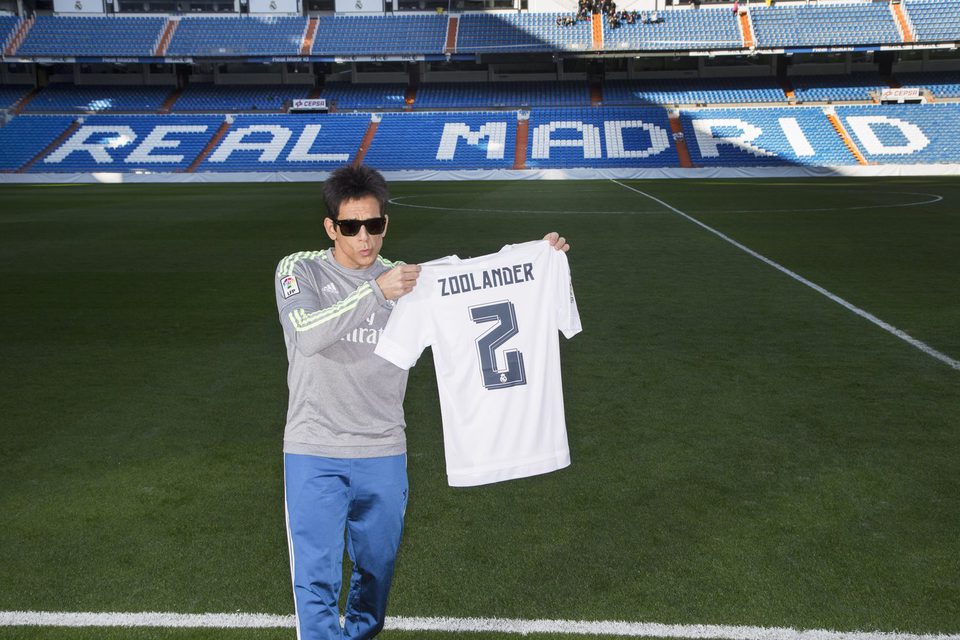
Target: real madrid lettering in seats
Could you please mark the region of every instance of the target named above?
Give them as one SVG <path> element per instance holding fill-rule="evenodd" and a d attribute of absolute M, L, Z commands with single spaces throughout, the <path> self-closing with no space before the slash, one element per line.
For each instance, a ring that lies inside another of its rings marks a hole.
<path fill-rule="evenodd" d="M 4 149 L 0 169 L 17 169 L 53 142 L 54 148 L 25 170 L 30 172 L 185 171 L 200 159 L 196 172 L 287 171 L 330 171 L 354 156 L 370 126 L 369 114 L 330 114 L 247 114 L 235 117 L 218 140 L 224 121 L 215 115 L 89 116 L 82 123 L 55 116 L 19 115 L 3 127 Z M 820 107 L 743 107 L 681 110 L 678 121 L 695 166 L 763 166 L 771 165 L 836 166 L 858 164 Z M 527 169 L 678 167 L 677 143 L 670 135 L 671 125 L 664 109 L 645 107 L 613 107 L 601 109 L 540 109 L 530 113 L 529 132 L 521 152 Z M 514 169 L 519 129 L 515 113 L 411 113 L 384 113 L 364 160 L 388 170 Z M 960 103 L 939 103 L 931 105 L 842 105 L 832 109 L 869 162 L 931 164 L 955 161 L 955 133 L 960 127 Z"/>

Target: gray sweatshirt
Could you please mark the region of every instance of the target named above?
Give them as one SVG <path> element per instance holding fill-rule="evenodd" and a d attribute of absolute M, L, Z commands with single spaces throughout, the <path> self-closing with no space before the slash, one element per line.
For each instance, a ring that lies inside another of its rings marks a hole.
<path fill-rule="evenodd" d="M 275 294 L 287 351 L 289 399 L 283 451 L 287 453 L 343 458 L 364 458 L 402 454 L 406 449 L 402 406 L 408 373 L 374 354 L 374 349 L 393 308 L 393 302 L 385 299 L 374 279 L 399 263 L 392 263 L 379 256 L 372 266 L 363 270 L 348 269 L 336 262 L 330 250 L 295 253 L 281 260 L 276 271 Z"/>

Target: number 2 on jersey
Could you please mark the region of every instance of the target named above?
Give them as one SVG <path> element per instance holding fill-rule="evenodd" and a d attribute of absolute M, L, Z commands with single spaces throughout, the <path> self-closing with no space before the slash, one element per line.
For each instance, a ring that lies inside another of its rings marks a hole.
<path fill-rule="evenodd" d="M 514 304 L 508 300 L 494 303 L 470 307 L 470 316 L 475 323 L 498 322 L 476 340 L 483 385 L 485 388 L 493 390 L 526 384 L 526 380 L 522 353 L 517 348 L 503 351 L 506 367 L 502 370 L 497 367 L 496 350 L 511 338 L 519 333 Z"/>

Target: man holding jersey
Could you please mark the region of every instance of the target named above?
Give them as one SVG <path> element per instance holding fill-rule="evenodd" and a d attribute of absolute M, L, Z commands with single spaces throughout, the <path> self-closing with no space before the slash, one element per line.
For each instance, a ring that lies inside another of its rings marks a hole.
<path fill-rule="evenodd" d="M 373 353 L 396 300 L 414 289 L 421 267 L 391 262 L 379 256 L 388 225 L 385 207 L 390 193 L 380 173 L 365 166 L 347 166 L 336 171 L 324 182 L 323 195 L 328 214 L 323 225 L 334 246 L 327 250 L 295 253 L 281 260 L 276 271 L 275 293 L 288 356 L 289 401 L 284 439 L 284 475 L 286 515 L 298 639 L 307 640 L 371 638 L 382 630 L 407 499 L 406 447 L 403 401 L 408 373 Z M 348 554 L 353 567 L 342 627 L 338 605 L 341 583 L 345 530 Z M 558 250 L 570 249 L 562 237 L 553 232 L 545 237 Z"/>

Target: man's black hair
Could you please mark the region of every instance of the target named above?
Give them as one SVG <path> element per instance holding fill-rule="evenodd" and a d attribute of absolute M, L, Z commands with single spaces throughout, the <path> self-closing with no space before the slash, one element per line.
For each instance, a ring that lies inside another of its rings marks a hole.
<path fill-rule="evenodd" d="M 358 166 L 348 165 L 335 170 L 326 180 L 323 185 L 323 197 L 329 217 L 335 220 L 338 218 L 339 208 L 342 202 L 371 196 L 375 197 L 379 203 L 380 215 L 385 216 L 389 192 L 387 184 L 383 176 L 375 169 L 362 165 Z"/>

